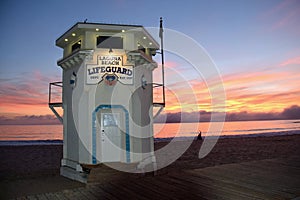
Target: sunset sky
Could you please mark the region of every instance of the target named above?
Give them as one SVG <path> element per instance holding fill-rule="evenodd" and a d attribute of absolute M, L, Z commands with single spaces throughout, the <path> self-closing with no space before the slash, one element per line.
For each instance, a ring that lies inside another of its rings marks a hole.
<path fill-rule="evenodd" d="M 251 113 L 263 113 L 280 112 L 294 105 L 300 106 L 300 0 L 246 1 L 156 1 L 128 1 L 122 0 L 98 1 L 45 1 L 31 0 L 25 1 L 5 0 L 0 3 L 1 30 L 0 35 L 1 44 L 0 49 L 0 118 L 7 118 L 28 115 L 47 115 L 52 113 L 48 106 L 48 82 L 61 81 L 61 69 L 55 64 L 62 56 L 62 50 L 55 46 L 55 40 L 77 22 L 83 22 L 86 18 L 90 22 L 142 25 L 146 27 L 157 27 L 159 23 L 159 17 L 163 16 L 165 28 L 176 30 L 192 38 L 204 48 L 218 68 L 226 93 L 226 111 L 230 113 L 246 112 Z M 199 110 L 206 111 L 211 111 L 209 90 L 200 76 L 196 75 L 191 66 L 178 55 L 166 53 L 166 64 L 167 104 L 165 112 L 173 113 L 183 111 L 196 111 L 189 108 L 191 96 L 187 91 L 192 90 L 195 95 Z M 185 77 L 189 77 L 188 84 L 176 79 L 174 72 L 183 73 Z"/>

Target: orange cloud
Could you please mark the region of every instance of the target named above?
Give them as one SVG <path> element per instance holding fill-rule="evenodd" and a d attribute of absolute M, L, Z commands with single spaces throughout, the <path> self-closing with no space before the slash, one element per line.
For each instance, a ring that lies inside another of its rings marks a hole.
<path fill-rule="evenodd" d="M 177 63 L 171 63 L 166 65 L 166 105 L 165 112 L 173 113 L 180 112 L 194 112 L 200 110 L 204 110 L 208 112 L 215 111 L 224 105 L 212 105 L 212 89 L 219 89 L 223 83 L 226 93 L 226 112 L 280 112 L 285 108 L 294 105 L 299 105 L 300 93 L 299 84 L 300 86 L 300 73 L 297 73 L 298 67 L 295 73 L 295 65 L 300 65 L 300 57 L 296 57 L 282 62 L 276 66 L 259 71 L 253 72 L 246 71 L 241 73 L 236 73 L 223 75 L 223 82 L 220 83 L 212 78 L 206 81 L 210 82 L 210 89 L 202 78 L 197 79 L 187 79 L 188 74 L 182 75 L 183 71 L 177 70 Z M 1 102 L 0 103 L 0 113 L 7 115 L 40 115 L 53 114 L 48 107 L 48 82 L 60 79 L 56 77 L 48 77 L 37 72 L 30 76 L 23 76 L 20 78 L 1 80 L 0 91 Z M 162 91 L 154 91 L 154 97 L 160 103 Z M 218 94 L 213 97 L 218 98 Z"/>
<path fill-rule="evenodd" d="M 0 104 L 0 113 L 13 116 L 20 115 L 41 115 L 52 114 L 51 110 L 48 107 L 48 85 L 51 80 L 57 80 L 57 76 L 49 77 L 41 74 L 40 72 L 36 71 L 37 72 L 23 74 L 21 77 L 16 77 L 8 79 L 1 79 L 0 92 L 1 101 Z"/>
<path fill-rule="evenodd" d="M 280 112 L 285 108 L 290 106 L 299 104 L 300 95 L 300 91 L 299 87 L 300 83 L 300 74 L 295 71 L 295 66 L 282 68 L 281 65 L 298 64 L 299 62 L 299 57 L 295 58 L 289 59 L 276 66 L 264 69 L 264 70 L 253 72 L 246 72 L 223 75 L 223 85 L 226 91 L 226 112 L 241 112 L 245 111 L 250 112 Z M 196 108 L 195 102 L 193 100 L 196 96 L 196 100 L 199 110 L 211 111 L 221 105 L 212 105 L 211 93 L 212 89 L 220 87 L 219 83 L 217 81 L 207 80 L 213 83 L 211 88 L 207 87 L 206 83 L 202 80 L 188 80 L 188 83 L 183 80 L 169 84 L 168 87 L 177 95 L 177 99 L 181 105 L 191 105 L 184 107 L 184 111 L 191 112 L 193 108 Z M 173 103 L 173 98 L 169 97 L 169 93 L 167 91 L 167 105 L 166 109 L 175 113 L 178 106 Z"/>
<path fill-rule="evenodd" d="M 300 74 L 293 71 L 293 69 L 289 70 L 288 68 L 277 70 L 280 69 L 275 67 L 264 71 L 251 73 L 234 74 L 225 76 L 224 79 L 224 84 L 226 89 L 227 97 L 227 111 L 269 112 L 274 111 L 279 112 L 284 108 L 295 104 L 299 104 L 300 94 L 300 90 L 297 88 L 300 84 Z M 289 60 L 283 63 L 291 63 L 291 61 Z M 293 63 L 294 63 L 295 59 L 292 59 Z"/>

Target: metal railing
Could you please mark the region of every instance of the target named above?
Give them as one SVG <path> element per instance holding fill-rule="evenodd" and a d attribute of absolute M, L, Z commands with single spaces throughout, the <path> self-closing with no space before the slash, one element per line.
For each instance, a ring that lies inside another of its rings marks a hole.
<path fill-rule="evenodd" d="M 49 96 L 48 103 L 49 107 L 61 123 L 63 123 L 63 119 L 61 115 L 59 114 L 55 108 L 56 107 L 63 107 L 62 98 L 62 91 L 63 83 L 61 82 L 51 82 L 53 83 L 49 83 Z"/>
<path fill-rule="evenodd" d="M 48 102 L 49 106 L 51 104 L 57 104 L 62 103 L 62 91 L 57 91 L 57 88 L 59 88 L 59 90 L 62 90 L 63 84 L 62 86 L 62 82 L 52 82 L 50 83 L 49 84 L 49 98 Z M 54 100 L 53 98 L 54 95 Z"/>
<path fill-rule="evenodd" d="M 163 106 L 164 108 L 165 104 L 165 96 L 164 98 L 165 93 L 163 92 L 164 88 L 164 85 L 159 83 L 152 83 L 153 93 L 153 105 L 156 106 Z"/>
<path fill-rule="evenodd" d="M 157 107 L 159 109 L 155 111 L 154 110 L 153 117 L 154 119 L 161 113 L 165 106 L 165 99 L 164 84 L 154 83 L 152 83 L 153 93 L 153 107 Z"/>

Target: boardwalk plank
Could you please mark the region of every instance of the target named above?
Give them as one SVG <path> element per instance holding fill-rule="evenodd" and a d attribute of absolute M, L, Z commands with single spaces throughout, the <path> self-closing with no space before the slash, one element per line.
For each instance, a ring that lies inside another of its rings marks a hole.
<path fill-rule="evenodd" d="M 108 183 L 102 184 L 100 185 L 103 190 L 107 193 L 108 193 L 117 199 L 128 199 L 129 197 L 127 193 L 122 190 L 121 189 L 120 191 L 118 187 L 115 187 L 107 182 Z"/>
<path fill-rule="evenodd" d="M 38 200 L 47 200 L 48 198 L 44 195 L 46 194 L 37 194 L 36 197 Z"/>
<path fill-rule="evenodd" d="M 283 159 L 270 159 L 264 160 L 265 162 L 272 163 L 277 164 L 275 165 L 285 166 L 289 168 L 296 169 L 300 169 L 300 158 L 296 157 L 295 156 L 293 160 L 293 158 Z"/>
<path fill-rule="evenodd" d="M 85 197 L 78 191 L 76 190 L 78 189 L 72 189 L 68 190 L 64 190 L 63 192 L 63 195 L 68 199 L 85 199 Z"/>
<path fill-rule="evenodd" d="M 273 166 L 256 163 L 242 163 L 243 167 L 246 168 L 250 169 L 254 172 L 255 172 L 257 176 L 262 177 L 267 181 L 271 183 L 271 185 L 279 189 L 286 189 L 284 190 L 290 189 L 291 192 L 295 191 L 300 190 L 300 169 L 298 170 L 288 169 L 290 168 L 280 166 L 276 167 L 277 166 Z"/>
<path fill-rule="evenodd" d="M 145 182 L 145 179 L 149 179 L 149 177 L 145 177 L 145 178 L 133 181 L 132 181 L 129 183 L 124 183 L 124 187 L 126 187 L 129 189 L 133 190 L 140 195 L 142 195 L 150 199 L 162 199 L 162 200 L 166 199 L 170 199 L 170 196 L 169 196 L 162 191 L 161 191 L 159 187 L 158 187 L 153 183 Z"/>
<path fill-rule="evenodd" d="M 221 188 L 223 188 L 227 190 L 235 193 L 240 194 L 244 196 L 253 198 L 258 199 L 273 199 L 272 197 L 262 192 L 256 191 L 253 190 L 235 183 L 229 182 L 224 181 L 210 178 L 204 176 L 200 176 L 202 175 L 198 173 L 193 173 L 193 171 L 187 171 L 187 173 L 192 173 L 195 177 L 199 178 L 199 182 L 216 189 Z"/>
<path fill-rule="evenodd" d="M 16 200 L 27 200 L 27 198 L 25 197 L 17 197 Z M 37 198 L 35 197 L 34 197 L 35 199 Z M 33 196 L 35 195 L 30 195 Z"/>
<path fill-rule="evenodd" d="M 132 198 L 145 200 L 147 199 L 143 193 L 139 193 L 138 191 L 140 190 L 137 190 L 133 187 L 132 182 L 128 183 L 129 182 L 111 182 L 110 184 L 114 187 L 119 189 L 117 190 L 122 190 L 124 192 L 128 195 L 128 198 L 134 199 Z"/>
<path fill-rule="evenodd" d="M 277 189 L 270 186 L 271 183 L 265 180 L 267 178 L 265 177 L 259 177 L 256 173 L 252 171 L 248 171 L 248 176 L 243 173 L 243 169 L 238 167 L 237 164 L 230 164 L 230 167 L 226 166 L 222 168 L 219 166 L 211 168 L 206 168 L 204 171 L 203 169 L 197 170 L 193 170 L 203 176 L 204 176 L 216 179 L 216 180 L 235 183 L 256 191 L 263 192 L 266 194 L 271 195 L 275 198 L 291 198 L 295 196 L 289 193 L 280 191 Z"/>
<path fill-rule="evenodd" d="M 67 200 L 67 199 L 64 195 L 62 191 L 58 191 L 60 192 L 56 192 L 54 193 L 57 198 L 57 199 L 62 200 Z"/>
<path fill-rule="evenodd" d="M 33 200 L 37 200 L 37 197 L 35 195 L 31 195 L 26 197 L 28 198 L 26 199 Z M 18 199 L 18 198 L 17 197 L 17 199 Z"/>
<path fill-rule="evenodd" d="M 179 187 L 175 187 L 175 186 L 168 183 L 168 182 L 157 179 L 148 179 L 144 181 L 150 185 L 150 186 L 155 187 L 158 192 L 159 190 L 160 195 L 163 195 L 168 198 L 176 197 L 178 199 L 192 198 L 193 196 L 196 197 L 191 193 Z"/>
<path fill-rule="evenodd" d="M 215 195 L 211 195 L 211 191 L 205 191 L 205 189 L 203 186 L 200 190 L 199 187 L 200 186 L 193 184 L 187 184 L 183 181 L 180 179 L 173 179 L 172 177 L 168 176 L 163 176 L 158 178 L 159 179 L 170 185 L 172 185 L 177 188 L 179 188 L 184 191 L 186 191 L 182 193 L 187 193 L 186 196 L 187 197 L 193 199 L 195 198 L 200 199 L 211 199 L 214 197 L 218 197 Z"/>
<path fill-rule="evenodd" d="M 296 168 L 291 166 L 285 165 L 281 165 L 277 163 L 266 161 L 259 161 L 261 162 L 256 161 L 254 162 L 250 162 L 240 163 L 240 165 L 244 166 L 248 166 L 253 167 L 259 171 L 264 172 L 269 172 L 276 173 L 276 175 L 279 173 L 288 177 L 289 178 L 295 178 L 300 179 L 300 168 Z"/>
<path fill-rule="evenodd" d="M 26 196 L 24 199 L 57 199 L 61 200 L 70 199 L 109 199 L 113 200 L 122 199 L 140 199 L 144 200 L 149 199 L 223 199 L 292 199 L 300 196 L 300 159 L 290 158 L 285 159 L 272 159 L 235 164 L 229 164 L 206 168 L 192 170 L 188 170 L 181 172 L 172 173 L 154 177 L 145 177 L 139 178 L 131 176 L 123 176 L 112 178 L 108 180 L 102 180 L 102 183 L 94 184 L 89 184 L 84 187 L 65 190 L 57 192 Z"/>
<path fill-rule="evenodd" d="M 55 200 L 58 199 L 56 195 L 53 193 L 47 193 L 43 194 L 45 195 L 47 199 L 51 200 Z"/>
<path fill-rule="evenodd" d="M 267 166 L 262 161 L 261 165 L 256 162 L 250 162 L 246 163 L 242 163 L 237 165 L 238 168 L 235 168 L 235 173 L 239 171 L 240 170 L 245 170 L 253 173 L 249 176 L 247 178 L 255 180 L 261 185 L 263 184 L 264 188 L 270 188 L 277 191 L 278 192 L 282 191 L 284 195 L 285 194 L 287 195 L 289 194 L 293 194 L 300 189 L 299 187 L 300 183 L 300 176 L 298 179 L 297 176 L 297 172 L 293 177 L 293 175 L 289 173 L 288 169 L 284 169 L 280 168 L 276 169 L 276 166 Z M 229 172 L 229 169 L 225 166 L 222 170 L 228 170 Z M 231 169 L 232 171 L 232 166 Z"/>
<path fill-rule="evenodd" d="M 106 199 L 111 200 L 115 200 L 119 199 L 115 197 L 109 193 L 102 189 L 101 185 L 99 184 L 95 185 L 91 185 L 87 186 L 87 188 L 89 191 L 90 192 L 95 196 L 96 196 L 97 199 Z"/>
<path fill-rule="evenodd" d="M 96 200 L 97 198 L 94 194 L 89 191 L 88 188 L 86 188 L 80 187 L 82 188 L 78 188 L 78 190 L 82 195 L 86 197 L 86 199 L 92 200 Z"/>
<path fill-rule="evenodd" d="M 226 187 L 219 186 L 216 181 L 212 179 L 209 182 L 208 179 L 202 179 L 198 177 L 189 175 L 190 176 L 185 176 L 184 179 L 178 178 L 180 177 L 175 176 L 171 177 L 173 178 L 184 181 L 189 185 L 197 185 L 198 187 L 199 188 L 195 191 L 197 192 L 202 191 L 207 191 L 214 194 L 216 196 L 211 198 L 222 199 L 253 199 L 253 197 L 248 194 L 240 193 L 242 192 L 231 191 Z"/>
<path fill-rule="evenodd" d="M 280 165 L 285 165 L 290 167 L 299 168 L 300 168 L 300 157 L 298 156 L 292 156 L 294 157 L 285 158 L 273 159 L 269 159 L 266 161 L 276 163 Z"/>

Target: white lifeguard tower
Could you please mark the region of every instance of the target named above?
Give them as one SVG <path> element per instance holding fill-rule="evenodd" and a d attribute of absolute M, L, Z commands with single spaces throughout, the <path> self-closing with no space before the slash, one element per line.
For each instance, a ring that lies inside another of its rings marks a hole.
<path fill-rule="evenodd" d="M 144 160 L 151 160 L 151 164 L 155 163 L 153 136 L 153 107 L 157 107 L 160 112 L 165 105 L 164 90 L 164 84 L 154 84 L 152 77 L 153 70 L 157 68 L 157 63 L 151 60 L 160 46 L 146 30 L 143 26 L 78 22 L 55 41 L 56 45 L 63 49 L 63 58 L 56 63 L 63 69 L 62 82 L 49 83 L 49 106 L 63 124 L 63 158 L 61 162 L 61 175 L 84 182 L 85 178 L 84 166 L 98 165 L 102 163 L 115 163 L 136 164 L 137 169 Z M 51 95 L 56 86 L 62 87 L 62 102 L 53 102 Z M 153 89 L 162 91 L 161 102 L 153 102 Z M 63 107 L 63 117 L 56 111 L 57 107 Z"/>

